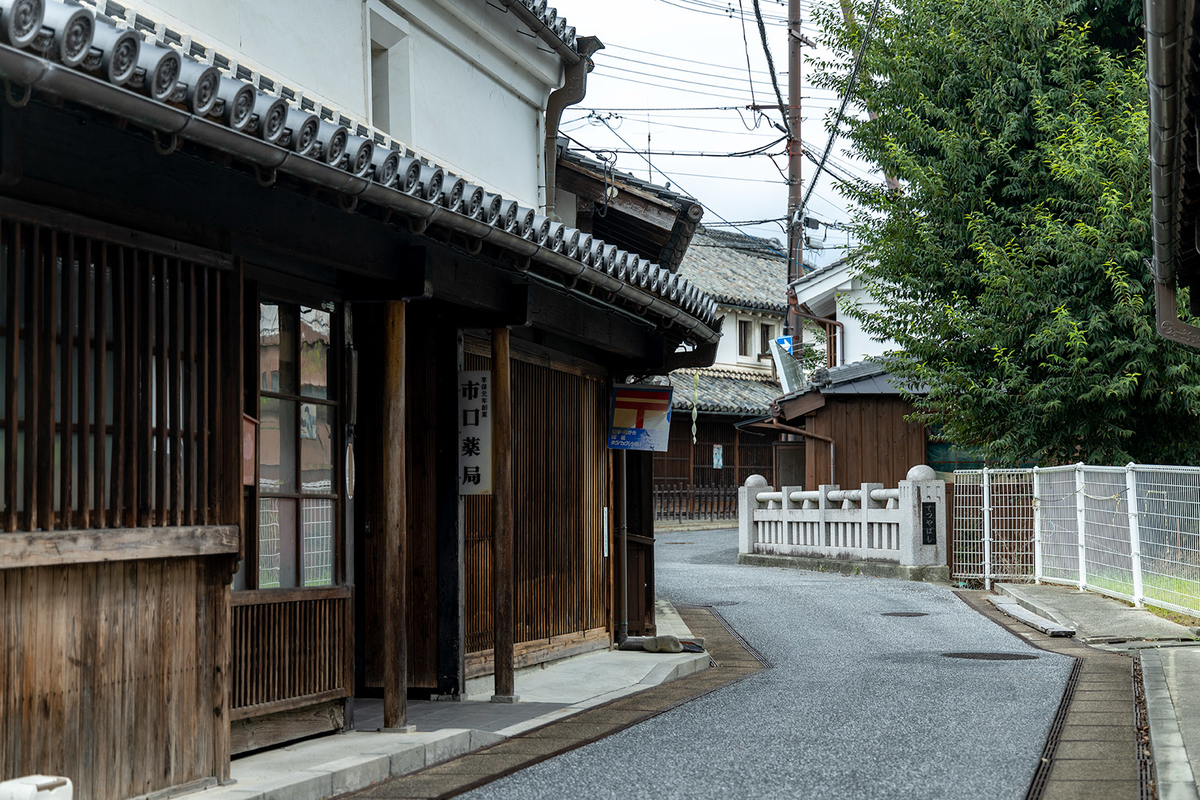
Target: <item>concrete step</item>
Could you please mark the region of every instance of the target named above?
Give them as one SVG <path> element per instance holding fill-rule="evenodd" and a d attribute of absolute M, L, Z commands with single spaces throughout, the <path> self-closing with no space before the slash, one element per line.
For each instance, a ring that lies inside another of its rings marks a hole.
<path fill-rule="evenodd" d="M 1075 628 L 1062 625 L 1054 621 L 1038 615 L 1027 609 L 1012 597 L 997 595 L 988 595 L 986 599 L 995 605 L 997 609 L 1022 623 L 1051 636 L 1072 637 L 1076 634 Z"/>

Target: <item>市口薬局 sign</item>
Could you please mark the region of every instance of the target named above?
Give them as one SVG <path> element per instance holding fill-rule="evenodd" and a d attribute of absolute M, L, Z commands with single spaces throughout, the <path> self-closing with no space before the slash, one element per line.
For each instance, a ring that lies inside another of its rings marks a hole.
<path fill-rule="evenodd" d="M 465 370 L 458 373 L 459 442 L 458 463 L 459 493 L 463 495 L 487 495 L 491 493 L 492 483 L 492 415 L 490 391 L 491 383 L 491 372 L 486 370 Z"/>
<path fill-rule="evenodd" d="M 666 452 L 669 440 L 672 389 L 668 387 L 635 385 L 616 385 L 613 390 L 610 411 L 610 427 L 608 445 L 609 449 Z"/>

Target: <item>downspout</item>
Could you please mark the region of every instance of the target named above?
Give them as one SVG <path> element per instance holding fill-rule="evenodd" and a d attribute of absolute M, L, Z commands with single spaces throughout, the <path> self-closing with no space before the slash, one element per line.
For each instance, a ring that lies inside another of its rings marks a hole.
<path fill-rule="evenodd" d="M 545 215 L 553 220 L 561 221 L 556 209 L 557 140 L 562 115 L 566 108 L 582 101 L 586 93 L 587 75 L 594 66 L 591 56 L 605 45 L 596 37 L 586 36 L 577 38 L 577 47 L 580 58 L 577 62 L 566 67 L 563 86 L 551 93 L 547 102 L 544 147 L 546 206 Z"/>
<path fill-rule="evenodd" d="M 839 321 L 810 314 L 799 310 L 794 289 L 789 288 L 788 297 L 788 313 L 808 320 L 817 322 L 823 325 L 832 325 L 837 327 L 837 357 L 839 366 L 845 364 L 844 357 L 844 324 Z"/>

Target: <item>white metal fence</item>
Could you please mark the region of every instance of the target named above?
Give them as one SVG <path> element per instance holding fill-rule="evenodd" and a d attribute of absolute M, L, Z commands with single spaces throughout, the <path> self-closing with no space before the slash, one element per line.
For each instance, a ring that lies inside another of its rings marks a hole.
<path fill-rule="evenodd" d="M 993 580 L 1052 582 L 1079 586 L 1139 604 L 1143 603 L 1200 616 L 1200 468 L 1167 466 L 1092 467 L 1080 465 L 1051 468 L 957 471 L 954 490 L 953 577 L 984 581 L 989 587 Z"/>

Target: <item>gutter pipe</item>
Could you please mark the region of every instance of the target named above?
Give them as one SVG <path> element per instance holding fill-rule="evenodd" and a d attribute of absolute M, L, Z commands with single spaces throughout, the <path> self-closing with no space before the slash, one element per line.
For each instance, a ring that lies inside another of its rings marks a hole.
<path fill-rule="evenodd" d="M 794 434 L 810 439 L 825 442 L 829 444 L 830 452 L 830 484 L 836 484 L 836 458 L 835 443 L 832 438 L 810 432 L 804 429 L 781 423 L 776 419 L 771 419 L 771 425 L 783 432 Z"/>
<path fill-rule="evenodd" d="M 591 57 L 605 46 L 597 37 L 579 37 L 577 44 L 581 58 L 566 68 L 563 86 L 551 93 L 547 103 L 544 148 L 545 170 L 545 216 L 555 220 L 561 219 L 556 212 L 557 139 L 562 115 L 566 108 L 582 101 L 586 94 L 587 76 L 594 66 Z"/>
<path fill-rule="evenodd" d="M 174 107 L 162 104 L 118 86 L 5 45 L 0 45 L 0 77 L 26 87 L 26 91 L 41 90 L 130 120 L 153 131 L 206 146 L 268 171 L 276 170 L 349 197 L 359 197 L 412 218 L 419 224 L 436 224 L 526 257 L 568 278 L 569 289 L 579 279 L 636 307 L 630 314 L 641 315 L 652 313 L 686 330 L 697 341 L 708 345 L 718 340 L 721 334 L 700 318 L 641 289 L 523 237 L 364 178 L 354 176 L 341 169 L 298 154 Z"/>

